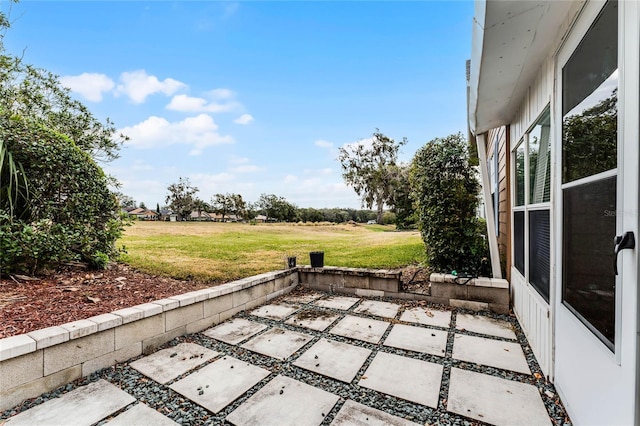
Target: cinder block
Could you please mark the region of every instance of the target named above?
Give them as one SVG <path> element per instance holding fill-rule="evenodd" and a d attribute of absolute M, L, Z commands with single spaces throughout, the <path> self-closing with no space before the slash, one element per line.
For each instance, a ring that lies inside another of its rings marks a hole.
<path fill-rule="evenodd" d="M 27 335 L 23 334 L 0 339 L 0 361 L 2 361 L 28 353 L 36 350 L 36 341 Z"/>
<path fill-rule="evenodd" d="M 160 314 L 121 326 L 115 329 L 115 351 L 131 345 L 137 342 L 141 342 L 146 339 L 164 332 L 165 319 L 164 316 L 168 314 Z"/>
<path fill-rule="evenodd" d="M 344 278 L 344 287 L 351 288 L 370 289 L 369 277 L 367 276 L 346 275 Z"/>
<path fill-rule="evenodd" d="M 177 337 L 187 334 L 186 329 L 186 325 L 181 326 L 172 330 L 150 338 L 142 341 L 142 348 L 143 354 L 147 355 L 154 352 L 161 346 Z"/>
<path fill-rule="evenodd" d="M 502 279 L 492 278 L 491 281 L 491 286 L 495 288 L 498 288 L 509 289 L 509 283 L 506 279 Z"/>
<path fill-rule="evenodd" d="M 460 278 L 456 275 L 450 274 L 444 274 L 444 282 L 447 283 L 455 283 L 458 278 Z"/>
<path fill-rule="evenodd" d="M 196 297 L 196 302 L 207 300 L 210 298 L 211 294 L 212 293 L 210 289 L 200 289 L 202 290 L 197 290 L 189 293 Z"/>
<path fill-rule="evenodd" d="M 396 293 L 400 291 L 400 280 L 391 278 L 369 277 L 369 288 L 375 290 L 381 290 L 387 292 L 396 292 Z"/>
<path fill-rule="evenodd" d="M 44 349 L 44 375 L 47 376 L 51 374 L 80 364 L 88 360 L 93 359 L 115 350 L 115 329 L 110 329 L 73 340 L 55 346 L 49 347 Z"/>
<path fill-rule="evenodd" d="M 191 293 L 187 293 L 170 297 L 169 299 L 177 300 L 179 303 L 180 307 L 188 306 L 197 302 L 197 296 Z"/>
<path fill-rule="evenodd" d="M 262 297 L 266 297 L 266 288 L 264 284 L 259 284 L 252 287 L 241 290 L 233 293 L 233 305 L 234 307 L 246 304 L 246 303 Z"/>
<path fill-rule="evenodd" d="M 123 317 L 110 313 L 106 313 L 108 314 L 103 314 L 88 318 L 90 320 L 98 324 L 98 331 L 102 331 L 122 325 L 123 321 Z"/>
<path fill-rule="evenodd" d="M 471 281 L 473 281 L 473 285 L 479 287 L 492 287 L 491 280 L 491 278 L 484 277 L 480 277 L 475 279 Z"/>
<path fill-rule="evenodd" d="M 310 273 L 306 271 L 299 271 L 298 277 L 300 282 L 306 284 L 315 283 L 315 274 Z M 278 279 L 276 279 L 276 284 L 278 281 Z"/>
<path fill-rule="evenodd" d="M 257 298 L 251 301 L 249 301 L 245 304 L 245 308 L 246 310 L 250 310 L 254 308 L 262 305 L 266 303 L 266 295 Z"/>
<path fill-rule="evenodd" d="M 61 325 L 61 327 L 69 331 L 69 337 L 71 340 L 86 336 L 94 333 L 98 332 L 98 324 L 92 321 L 84 319 L 68 323 Z"/>
<path fill-rule="evenodd" d="M 196 333 L 207 329 L 219 323 L 219 319 L 220 315 L 216 313 L 215 315 L 207 317 L 192 323 L 186 325 L 186 334 Z"/>
<path fill-rule="evenodd" d="M 468 299 L 468 291 L 466 285 L 462 285 L 450 283 L 431 282 L 431 296 L 448 299 Z"/>
<path fill-rule="evenodd" d="M 62 370 L 58 372 L 24 384 L 18 387 L 14 388 L 7 392 L 0 392 L 0 412 L 4 411 L 17 405 L 29 398 L 37 397 L 43 393 L 51 391 L 63 385 L 74 381 L 82 376 L 82 369 L 80 365 L 75 366 Z"/>
<path fill-rule="evenodd" d="M 133 308 L 138 309 L 143 311 L 143 318 L 147 318 L 156 315 L 161 314 L 163 311 L 163 307 L 160 305 L 153 303 L 146 303 L 142 304 L 133 306 Z"/>
<path fill-rule="evenodd" d="M 0 393 L 6 392 L 11 389 L 39 378 L 43 377 L 44 373 L 43 360 L 43 351 L 39 350 L 27 354 L 4 361 L 0 363 Z"/>
<path fill-rule="evenodd" d="M 336 292 L 342 294 L 352 295 L 356 295 L 357 290 L 368 290 L 366 289 L 362 289 L 343 287 L 338 287 L 332 286 L 330 292 Z"/>
<path fill-rule="evenodd" d="M 294 290 L 298 285 L 299 284 L 294 284 L 290 286 L 285 288 L 282 290 L 283 294 L 287 294 Z"/>
<path fill-rule="evenodd" d="M 384 297 L 388 297 L 393 298 L 404 300 L 415 300 L 415 296 L 413 293 L 397 292 L 391 292 L 385 291 L 384 293 Z"/>
<path fill-rule="evenodd" d="M 285 294 L 285 290 L 283 289 L 284 290 L 279 290 L 269 294 L 266 296 L 266 300 L 267 302 L 277 298 Z"/>
<path fill-rule="evenodd" d="M 165 317 L 165 331 L 169 331 L 173 329 L 204 318 L 204 302 L 198 302 L 198 303 L 172 310 L 164 313 Z"/>
<path fill-rule="evenodd" d="M 383 297 L 384 295 L 384 291 L 363 289 L 359 288 L 355 290 L 356 295 L 364 297 Z"/>
<path fill-rule="evenodd" d="M 180 304 L 178 300 L 170 299 L 166 298 L 168 299 L 163 299 L 157 300 L 151 303 L 156 304 L 162 306 L 163 310 L 163 312 L 174 309 L 179 308 Z"/>
<path fill-rule="evenodd" d="M 232 317 L 238 313 L 244 310 L 245 310 L 245 305 L 241 305 L 220 313 L 220 322 L 226 321 L 228 319 Z"/>
<path fill-rule="evenodd" d="M 331 292 L 333 291 L 333 287 L 329 285 L 309 284 L 308 283 L 307 288 L 313 289 L 326 292 Z M 344 287 L 340 287 L 343 289 L 344 289 Z"/>
<path fill-rule="evenodd" d="M 218 314 L 223 311 L 233 308 L 233 294 L 226 294 L 224 295 L 215 297 L 204 301 L 204 318 L 209 317 Z"/>
<path fill-rule="evenodd" d="M 29 333 L 27 335 L 36 341 L 36 348 L 37 350 L 41 349 L 61 343 L 63 343 L 69 340 L 69 331 L 64 328 L 57 326 L 37 330 Z"/>
<path fill-rule="evenodd" d="M 509 305 L 497 304 L 493 303 L 489 303 L 489 310 L 496 313 L 501 314 L 509 314 L 510 310 L 510 309 Z"/>
<path fill-rule="evenodd" d="M 454 307 L 467 309 L 475 311 L 489 310 L 488 303 L 474 301 L 454 299 L 450 299 L 449 304 Z"/>
<path fill-rule="evenodd" d="M 276 278 L 273 279 L 268 281 L 261 285 L 265 286 L 264 287 L 265 295 L 267 295 L 274 292 L 275 290 L 275 282 Z"/>
<path fill-rule="evenodd" d="M 279 277 L 275 279 L 275 291 L 283 289 L 292 285 L 294 285 L 298 283 L 297 274 L 293 273 L 283 277 Z"/>
<path fill-rule="evenodd" d="M 508 305 L 510 300 L 509 294 L 509 290 L 504 288 L 482 287 L 468 287 L 468 300 L 476 301 L 499 304 Z"/>
<path fill-rule="evenodd" d="M 113 314 L 122 317 L 122 324 L 125 324 L 145 318 L 144 317 L 144 311 L 139 309 L 131 308 L 126 308 L 110 312 Z"/>
<path fill-rule="evenodd" d="M 429 281 L 432 283 L 443 283 L 444 281 L 444 275 L 446 274 L 436 273 L 432 273 L 429 278 Z"/>
<path fill-rule="evenodd" d="M 96 371 L 103 369 L 138 356 L 142 354 L 142 342 L 140 341 L 119 349 L 88 361 L 82 363 L 82 375 L 83 377 L 91 374 Z"/>

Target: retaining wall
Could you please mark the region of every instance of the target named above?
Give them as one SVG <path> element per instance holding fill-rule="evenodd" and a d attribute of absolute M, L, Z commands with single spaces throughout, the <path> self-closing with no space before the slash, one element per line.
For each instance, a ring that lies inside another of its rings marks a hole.
<path fill-rule="evenodd" d="M 201 331 L 226 320 L 240 311 L 251 309 L 289 292 L 299 284 L 297 268 L 259 275 L 217 286 L 127 308 L 109 313 L 0 340 L 0 412 L 10 408 L 29 398 L 35 397 L 101 369 L 140 355 L 153 352 L 156 348 L 178 336 Z"/>

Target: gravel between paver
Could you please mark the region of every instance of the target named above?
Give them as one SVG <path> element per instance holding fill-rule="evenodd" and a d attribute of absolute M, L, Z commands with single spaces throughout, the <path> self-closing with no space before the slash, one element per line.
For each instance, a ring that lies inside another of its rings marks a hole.
<path fill-rule="evenodd" d="M 479 425 L 484 423 L 446 411 L 451 366 L 533 385 L 539 390 L 552 422 L 556 424 L 570 424 L 569 419 L 553 385 L 545 380 L 541 370 L 515 317 L 511 315 L 500 315 L 487 312 L 476 313 L 465 310 L 414 302 L 375 298 L 363 299 L 392 301 L 403 306 L 393 320 L 353 312 L 359 303 L 346 310 L 319 308 L 311 303 L 301 305 L 301 310 L 322 309 L 339 315 L 338 319 L 323 332 L 286 324 L 286 320 L 294 314 L 281 320 L 274 320 L 254 316 L 247 312 L 238 313 L 234 318 L 243 318 L 272 327 L 277 327 L 308 334 L 315 337 L 285 361 L 265 356 L 240 347 L 221 342 L 199 333 L 178 337 L 160 348 L 171 347 L 184 342 L 192 342 L 266 369 L 272 373 L 218 413 L 214 414 L 196 404 L 169 388 L 171 384 L 189 374 L 185 374 L 163 385 L 152 380 L 130 367 L 129 363 L 140 357 L 102 370 L 0 413 L 0 422 L 18 413 L 86 384 L 102 378 L 116 385 L 137 399 L 180 424 L 201 425 L 230 424 L 224 420 L 227 416 L 277 375 L 281 374 L 338 395 L 340 400 L 326 416 L 322 424 L 330 424 L 347 399 L 353 400 L 414 422 L 425 424 Z M 452 318 L 450 328 L 433 327 L 411 323 L 414 326 L 448 331 L 446 353 L 444 357 L 393 348 L 382 344 L 393 327 L 388 328 L 380 342 L 376 344 L 346 338 L 329 333 L 332 327 L 347 314 L 404 324 L 399 319 L 405 308 L 419 306 L 435 310 L 452 310 Z M 455 333 L 479 336 L 479 334 L 455 329 L 457 313 L 470 313 L 503 320 L 512 324 L 518 342 L 521 346 L 533 375 L 527 375 L 456 360 L 451 357 Z M 379 351 L 440 364 L 444 367 L 437 410 L 356 385 Z M 366 348 L 372 352 L 350 384 L 311 372 L 293 365 L 298 357 L 322 337 Z M 304 294 L 310 291 L 301 289 L 295 294 Z M 270 303 L 279 303 L 276 299 Z"/>

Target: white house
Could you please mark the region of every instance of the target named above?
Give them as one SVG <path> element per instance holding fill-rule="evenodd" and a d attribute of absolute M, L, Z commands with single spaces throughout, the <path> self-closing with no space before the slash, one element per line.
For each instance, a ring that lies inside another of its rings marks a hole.
<path fill-rule="evenodd" d="M 640 424 L 639 250 L 637 244 L 640 221 L 640 108 L 640 1 L 492 1 L 476 1 L 470 68 L 468 72 L 470 129 L 478 144 L 488 221 L 493 226 L 494 256 L 500 251 L 511 286 L 513 308 L 546 375 L 555 384 L 574 424 L 623 425 Z"/>

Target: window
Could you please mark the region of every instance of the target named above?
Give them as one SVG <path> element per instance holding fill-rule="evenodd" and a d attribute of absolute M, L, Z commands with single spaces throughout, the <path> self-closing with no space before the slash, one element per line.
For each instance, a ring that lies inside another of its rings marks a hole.
<path fill-rule="evenodd" d="M 550 277 L 550 212 L 551 148 L 550 109 L 548 106 L 515 149 L 513 154 L 515 169 L 513 232 L 514 266 L 548 303 L 549 299 Z"/>

